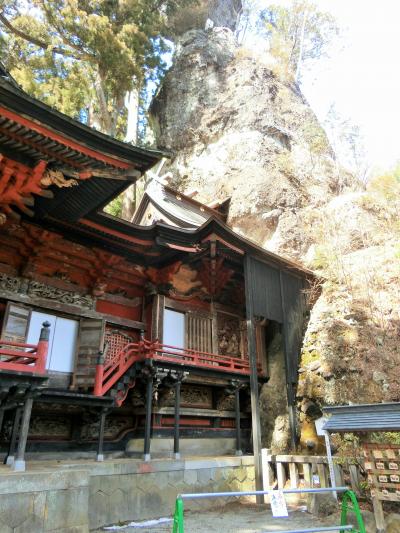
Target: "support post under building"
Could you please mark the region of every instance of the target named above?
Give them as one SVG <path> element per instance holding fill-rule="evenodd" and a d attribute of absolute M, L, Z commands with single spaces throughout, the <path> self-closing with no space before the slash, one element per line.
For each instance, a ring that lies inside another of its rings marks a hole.
<path fill-rule="evenodd" d="M 153 388 L 153 376 L 151 375 L 147 377 L 146 394 L 145 422 L 144 447 L 144 461 L 150 461 L 151 457 L 150 453 L 151 433 L 152 404 Z"/>
<path fill-rule="evenodd" d="M 181 386 L 182 376 L 178 376 L 175 385 L 175 406 L 174 429 L 174 458 L 179 460 L 180 456 L 179 442 L 180 422 L 180 404 Z"/>
<path fill-rule="evenodd" d="M 15 451 L 19 428 L 21 419 L 22 411 L 22 407 L 17 407 L 15 411 L 14 419 L 13 424 L 9 446 L 7 455 L 5 459 L 5 464 L 9 465 L 13 465 L 15 457 Z"/>
<path fill-rule="evenodd" d="M 256 339 L 254 321 L 254 307 L 253 296 L 249 281 L 251 277 L 250 257 L 246 254 L 244 263 L 246 303 L 246 315 L 248 339 L 248 346 L 250 369 L 251 414 L 252 416 L 252 433 L 255 473 L 255 486 L 256 490 L 263 490 L 261 450 L 261 436 L 260 415 L 259 402 L 258 377 Z M 264 495 L 256 495 L 256 502 L 260 504 L 264 503 Z"/>
<path fill-rule="evenodd" d="M 235 452 L 237 456 L 241 456 L 243 453 L 242 454 L 241 443 L 241 428 L 240 423 L 241 425 L 240 412 L 240 385 L 237 385 L 235 389 L 235 406 L 236 428 L 236 452 Z"/>
<path fill-rule="evenodd" d="M 22 419 L 19 438 L 18 442 L 18 446 L 16 458 L 13 464 L 13 470 L 18 471 L 25 471 L 25 452 L 28 435 L 31 416 L 33 401 L 33 397 L 28 397 L 25 401 L 22 414 Z"/>
<path fill-rule="evenodd" d="M 100 416 L 99 425 L 99 436 L 98 441 L 97 452 L 96 461 L 100 462 L 104 461 L 103 446 L 104 441 L 105 421 L 107 411 L 106 409 L 102 409 Z"/>

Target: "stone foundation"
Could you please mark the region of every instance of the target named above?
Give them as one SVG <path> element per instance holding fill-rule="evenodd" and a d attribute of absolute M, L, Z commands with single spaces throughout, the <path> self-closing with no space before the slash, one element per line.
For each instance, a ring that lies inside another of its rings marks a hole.
<path fill-rule="evenodd" d="M 229 455 L 235 455 L 236 442 L 235 438 L 205 438 L 197 439 L 180 437 L 180 453 L 184 456 L 204 456 Z M 158 438 L 151 441 L 151 455 L 153 458 L 160 457 L 173 457 L 174 441 L 172 438 Z M 143 455 L 144 444 L 143 439 L 130 439 L 127 444 L 126 451 L 132 454 Z"/>
<path fill-rule="evenodd" d="M 12 473 L 4 466 L 0 472 L 0 533 L 40 533 L 44 532 L 71 533 L 81 533 L 110 524 L 126 521 L 171 516 L 177 494 L 184 492 L 254 490 L 254 462 L 252 456 L 191 459 L 178 461 L 168 460 L 156 460 L 146 463 L 136 460 L 118 459 L 98 463 L 86 461 L 72 463 L 38 462 L 28 463 L 28 471 L 24 473 Z M 226 502 L 214 499 L 186 503 L 187 509 L 211 508 Z"/>

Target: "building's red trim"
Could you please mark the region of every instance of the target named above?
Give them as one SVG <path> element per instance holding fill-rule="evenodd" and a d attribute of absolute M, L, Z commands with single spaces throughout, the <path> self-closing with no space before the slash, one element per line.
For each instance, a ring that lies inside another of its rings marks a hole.
<path fill-rule="evenodd" d="M 202 249 L 198 246 L 193 247 L 185 246 L 177 245 L 177 244 L 166 243 L 166 246 L 172 249 L 188 252 L 198 252 Z"/>
<path fill-rule="evenodd" d="M 88 156 L 121 169 L 128 169 L 135 166 L 105 154 L 100 153 L 87 147 L 82 145 L 51 130 L 33 121 L 19 115 L 1 106 L 0 107 L 0 114 L 5 117 L 26 127 L 37 132 L 70 148 Z"/>
<path fill-rule="evenodd" d="M 213 241 L 211 240 L 216 240 L 227 246 L 229 248 L 235 251 L 241 255 L 244 255 L 245 252 L 241 249 L 224 240 L 220 237 L 215 234 L 211 234 L 202 239 L 202 242 Z"/>
<path fill-rule="evenodd" d="M 81 224 L 88 226 L 92 228 L 103 232 L 123 239 L 127 241 L 142 245 L 151 247 L 153 245 L 153 241 L 140 239 L 130 236 L 116 230 L 111 229 L 90 220 L 83 218 L 78 221 Z"/>

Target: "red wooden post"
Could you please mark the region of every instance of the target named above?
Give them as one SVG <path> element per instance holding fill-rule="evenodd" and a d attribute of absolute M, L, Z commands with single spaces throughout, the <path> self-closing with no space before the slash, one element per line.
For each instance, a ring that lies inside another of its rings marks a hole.
<path fill-rule="evenodd" d="M 95 381 L 93 394 L 96 396 L 102 396 L 103 394 L 103 385 L 104 363 L 104 356 L 102 351 L 100 351 L 98 357 L 96 366 L 95 377 Z"/>
<path fill-rule="evenodd" d="M 45 321 L 41 330 L 39 340 L 37 347 L 37 358 L 36 362 L 35 367 L 36 372 L 41 373 L 45 373 L 46 369 L 46 364 L 48 352 L 48 348 L 50 331 L 50 323 L 47 321 Z"/>

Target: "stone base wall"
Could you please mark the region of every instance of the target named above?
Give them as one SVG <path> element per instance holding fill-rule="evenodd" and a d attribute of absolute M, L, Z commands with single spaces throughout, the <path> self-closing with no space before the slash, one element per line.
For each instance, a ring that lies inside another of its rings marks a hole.
<path fill-rule="evenodd" d="M 0 476 L 0 533 L 40 533 L 44 532 L 71 533 L 85 533 L 92 529 L 119 522 L 171 516 L 177 494 L 187 492 L 208 492 L 243 490 L 254 490 L 254 462 L 251 456 L 240 457 L 224 457 L 173 461 L 169 460 L 156 460 L 146 463 L 141 461 L 121 459 L 101 463 L 89 462 L 65 463 L 59 466 L 42 463 L 32 463 L 34 470 L 23 473 L 6 473 L 5 467 Z M 184 502 L 187 509 L 200 509 L 211 508 L 225 503 L 225 498 Z"/>
<path fill-rule="evenodd" d="M 0 477 L 0 533 L 40 533 L 44 532 L 71 533 L 86 533 L 88 529 L 89 489 L 89 472 L 85 470 L 61 470 L 44 468 L 30 472 L 20 473 L 5 473 L 7 467 L 2 467 Z"/>

